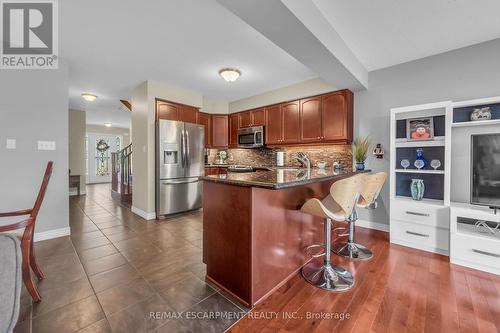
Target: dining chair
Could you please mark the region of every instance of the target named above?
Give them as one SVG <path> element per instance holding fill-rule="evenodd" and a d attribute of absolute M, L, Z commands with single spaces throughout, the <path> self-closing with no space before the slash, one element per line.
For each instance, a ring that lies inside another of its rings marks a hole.
<path fill-rule="evenodd" d="M 30 215 L 27 219 L 8 225 L 0 226 L 0 232 L 11 231 L 24 228 L 23 236 L 19 236 L 21 240 L 22 262 L 22 275 L 24 283 L 34 302 L 38 302 L 41 301 L 41 297 L 36 286 L 33 281 L 31 274 L 32 269 L 39 281 L 42 280 L 44 275 L 37 263 L 33 246 L 34 242 L 34 233 L 37 216 L 43 201 L 52 172 L 53 166 L 53 161 L 48 161 L 42 183 L 40 188 L 33 208 L 4 213 L 0 213 L 0 217 L 9 217 Z"/>

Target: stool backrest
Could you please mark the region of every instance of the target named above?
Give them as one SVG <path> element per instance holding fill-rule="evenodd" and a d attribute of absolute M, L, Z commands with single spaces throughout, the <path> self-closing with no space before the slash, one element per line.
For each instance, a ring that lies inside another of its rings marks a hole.
<path fill-rule="evenodd" d="M 352 214 L 356 204 L 359 198 L 359 194 L 362 183 L 364 178 L 364 174 L 360 174 L 347 178 L 337 181 L 332 185 L 330 189 L 330 193 L 335 202 L 341 207 L 347 217 Z"/>
<path fill-rule="evenodd" d="M 375 202 L 385 182 L 387 175 L 385 172 L 381 172 L 373 174 L 365 175 L 362 186 L 360 192 L 359 206 L 367 206 Z"/>

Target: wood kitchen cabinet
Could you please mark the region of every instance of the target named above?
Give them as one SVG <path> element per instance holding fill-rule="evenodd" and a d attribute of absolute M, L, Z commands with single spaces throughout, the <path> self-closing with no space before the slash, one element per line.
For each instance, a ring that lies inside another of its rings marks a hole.
<path fill-rule="evenodd" d="M 239 128 L 243 128 L 252 126 L 251 113 L 251 111 L 247 111 L 245 112 L 241 112 L 237 113 L 238 117 L 238 124 Z M 231 125 L 231 120 L 230 123 Z"/>
<path fill-rule="evenodd" d="M 228 144 L 228 115 L 212 115 L 211 119 L 212 125 L 212 148 L 227 148 Z"/>
<path fill-rule="evenodd" d="M 250 112 L 251 116 L 251 122 L 252 126 L 265 126 L 265 110 L 264 108 L 260 108 L 260 109 L 251 110 Z"/>
<path fill-rule="evenodd" d="M 212 147 L 212 138 L 211 115 L 206 113 L 198 112 L 196 116 L 196 123 L 200 125 L 203 125 L 205 130 L 205 147 L 210 148 Z"/>
<path fill-rule="evenodd" d="M 321 127 L 322 121 L 322 96 L 316 96 L 309 98 L 300 100 L 300 141 L 305 143 L 321 141 L 323 139 L 322 126 Z"/>
<path fill-rule="evenodd" d="M 182 105 L 179 111 L 179 121 L 181 121 L 191 123 L 196 123 L 198 109 L 194 107 L 185 105 Z"/>
<path fill-rule="evenodd" d="M 282 133 L 282 118 L 281 105 L 278 104 L 265 108 L 265 143 L 269 145 L 274 144 L 281 144 L 282 138 L 283 138 Z"/>
<path fill-rule="evenodd" d="M 156 100 L 156 119 L 180 121 L 191 123 L 197 123 L 198 108 L 191 106 L 160 100 Z"/>
<path fill-rule="evenodd" d="M 282 144 L 299 143 L 300 141 L 300 122 L 299 101 L 294 101 L 281 104 L 282 120 Z"/>
<path fill-rule="evenodd" d="M 251 127 L 256 126 L 264 126 L 265 124 L 265 109 L 263 108 L 259 108 L 261 109 L 257 109 L 248 111 L 240 112 L 238 114 L 239 118 L 238 125 L 239 123 L 239 128 Z"/>
<path fill-rule="evenodd" d="M 265 109 L 266 114 L 265 123 L 265 130 L 266 134 L 265 139 L 266 144 L 270 145 L 275 144 L 287 144 L 298 143 L 300 139 L 299 131 L 300 127 L 300 122 L 299 101 L 294 101 L 271 106 Z"/>
<path fill-rule="evenodd" d="M 179 116 L 181 105 L 173 103 L 157 100 L 156 103 L 156 119 L 171 120 L 175 120 L 175 121 L 179 120 Z"/>
<path fill-rule="evenodd" d="M 239 126 L 239 114 L 238 113 L 229 115 L 229 146 L 234 147 L 236 147 L 238 143 L 237 140 L 238 140 L 237 135 L 238 130 Z"/>
<path fill-rule="evenodd" d="M 336 92 L 323 95 L 321 103 L 322 121 L 322 136 L 324 141 L 329 142 L 352 142 L 353 136 L 353 93 L 348 90 L 344 90 Z"/>

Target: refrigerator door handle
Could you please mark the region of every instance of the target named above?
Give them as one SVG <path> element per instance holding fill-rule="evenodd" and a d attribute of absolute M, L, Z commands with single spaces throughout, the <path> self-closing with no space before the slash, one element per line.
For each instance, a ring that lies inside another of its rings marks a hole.
<path fill-rule="evenodd" d="M 192 180 L 175 180 L 163 181 L 162 184 L 165 185 L 185 184 L 190 183 L 195 183 L 199 182 L 199 179 L 196 179 Z"/>
<path fill-rule="evenodd" d="M 184 129 L 182 129 L 181 132 L 181 164 L 184 169 L 185 166 L 185 146 L 184 133 Z"/>
<path fill-rule="evenodd" d="M 186 167 L 189 167 L 190 165 L 190 153 L 189 144 L 190 146 L 189 139 L 189 131 L 186 130 L 185 132 L 186 140 Z"/>

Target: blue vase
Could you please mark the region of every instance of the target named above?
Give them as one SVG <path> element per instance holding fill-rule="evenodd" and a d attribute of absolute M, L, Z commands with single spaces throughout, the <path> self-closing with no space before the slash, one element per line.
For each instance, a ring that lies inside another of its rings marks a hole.
<path fill-rule="evenodd" d="M 423 150 L 422 148 L 418 148 L 416 151 L 416 160 L 421 160 L 424 164 L 422 168 L 423 169 L 427 168 L 429 164 L 428 162 L 423 155 Z"/>
<path fill-rule="evenodd" d="M 365 163 L 363 162 L 356 162 L 355 167 L 357 171 L 361 171 L 365 169 Z"/>
<path fill-rule="evenodd" d="M 412 179 L 411 185 L 410 187 L 413 200 L 418 200 L 418 201 L 422 200 L 423 197 L 425 192 L 425 185 L 423 179 Z"/>

